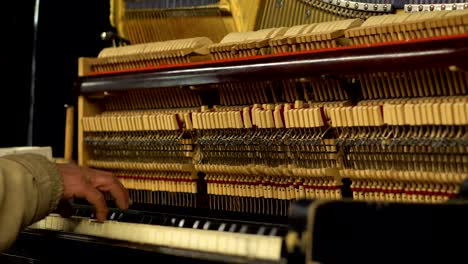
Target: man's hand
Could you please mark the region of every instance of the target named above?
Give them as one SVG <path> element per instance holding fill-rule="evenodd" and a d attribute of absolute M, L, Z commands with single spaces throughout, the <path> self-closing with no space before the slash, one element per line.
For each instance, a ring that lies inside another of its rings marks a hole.
<path fill-rule="evenodd" d="M 96 218 L 100 221 L 105 221 L 107 216 L 108 210 L 104 196 L 101 192 L 110 192 L 113 197 L 115 198 L 116 204 L 120 209 L 125 210 L 129 208 L 129 197 L 128 192 L 120 182 L 114 177 L 112 173 L 78 166 L 74 164 L 57 164 L 60 172 L 63 178 L 64 186 L 64 192 L 63 199 L 67 200 L 74 197 L 79 198 L 83 198 L 95 206 L 96 210 Z"/>

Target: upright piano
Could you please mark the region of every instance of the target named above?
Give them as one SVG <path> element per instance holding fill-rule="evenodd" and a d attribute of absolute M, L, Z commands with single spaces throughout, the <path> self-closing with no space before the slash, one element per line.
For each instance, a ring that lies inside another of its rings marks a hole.
<path fill-rule="evenodd" d="M 78 164 L 113 172 L 129 190 L 133 204 L 128 212 L 115 209 L 111 196 L 108 201 L 112 209 L 105 223 L 95 222 L 92 206 L 77 200 L 68 219 L 52 214 L 24 231 L 7 257 L 20 256 L 34 263 L 113 261 L 174 261 L 194 263 L 327 263 L 464 262 L 467 211 L 466 194 L 468 187 L 468 12 L 466 3 L 398 2 L 304 1 L 283 0 L 279 1 L 258 1 L 256 20 L 244 31 L 233 30 L 217 41 L 202 35 L 173 39 L 140 41 L 129 45 L 105 48 L 96 58 L 80 58 L 80 74 L 76 89 L 78 96 Z"/>

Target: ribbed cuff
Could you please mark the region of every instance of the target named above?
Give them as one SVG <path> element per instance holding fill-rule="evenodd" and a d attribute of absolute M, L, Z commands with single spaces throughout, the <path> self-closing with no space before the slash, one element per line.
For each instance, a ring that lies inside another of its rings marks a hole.
<path fill-rule="evenodd" d="M 32 175 L 38 190 L 38 202 L 35 214 L 34 215 L 34 222 L 39 220 L 46 216 L 56 209 L 59 202 L 63 195 L 63 179 L 56 165 L 43 156 L 35 154 L 20 154 L 18 155 L 10 155 L 2 157 L 22 164 Z"/>

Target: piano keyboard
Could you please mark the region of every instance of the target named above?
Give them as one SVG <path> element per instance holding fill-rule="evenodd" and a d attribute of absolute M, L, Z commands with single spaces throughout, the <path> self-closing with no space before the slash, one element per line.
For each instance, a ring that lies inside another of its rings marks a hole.
<path fill-rule="evenodd" d="M 229 255 L 261 260 L 276 261 L 281 260 L 282 246 L 282 238 L 277 228 L 261 226 L 254 234 L 250 226 L 239 223 L 216 223 L 205 220 L 190 221 L 183 218 L 171 218 L 168 226 L 149 224 L 133 223 L 136 219 L 128 219 L 124 223 L 122 217 L 123 213 L 110 213 L 110 219 L 121 219 L 117 220 L 109 220 L 102 223 L 88 217 L 74 216 L 70 218 L 63 218 L 59 215 L 51 214 L 44 219 L 30 226 L 29 229 L 36 230 L 46 230 L 69 233 L 146 245 L 157 246 Z M 139 221 L 145 221 L 143 216 Z"/>

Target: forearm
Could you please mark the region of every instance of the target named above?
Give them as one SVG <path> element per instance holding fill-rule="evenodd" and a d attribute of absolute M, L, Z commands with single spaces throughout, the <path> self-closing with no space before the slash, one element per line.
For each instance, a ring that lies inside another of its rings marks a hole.
<path fill-rule="evenodd" d="M 5 156 L 0 159 L 0 252 L 3 251 L 13 243 L 20 231 L 24 228 L 41 219 L 55 209 L 63 193 L 63 182 L 56 165 L 41 156 L 30 154 L 19 155 Z"/>

